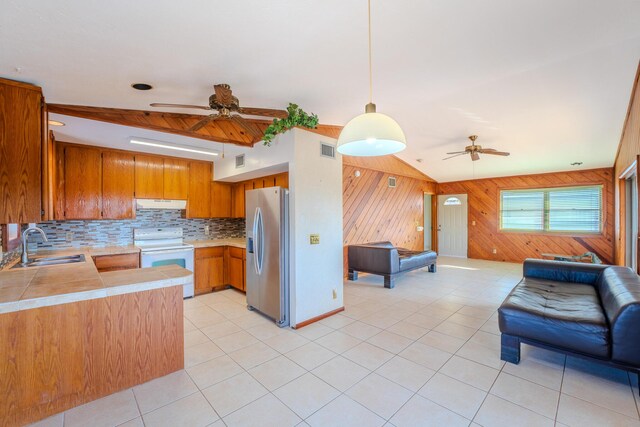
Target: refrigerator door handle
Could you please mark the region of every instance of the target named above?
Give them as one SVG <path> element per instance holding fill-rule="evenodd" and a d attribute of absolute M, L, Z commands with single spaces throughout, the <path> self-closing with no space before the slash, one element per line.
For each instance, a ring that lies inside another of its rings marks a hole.
<path fill-rule="evenodd" d="M 257 275 L 261 275 L 262 271 L 264 242 L 263 235 L 264 232 L 263 228 L 262 213 L 260 208 L 258 207 L 255 212 L 254 221 L 254 268 Z"/>

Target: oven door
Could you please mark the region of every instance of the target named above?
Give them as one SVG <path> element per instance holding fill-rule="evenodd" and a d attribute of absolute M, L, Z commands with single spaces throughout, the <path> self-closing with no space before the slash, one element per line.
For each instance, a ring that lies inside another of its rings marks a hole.
<path fill-rule="evenodd" d="M 192 247 L 187 249 L 158 250 L 141 252 L 141 268 L 169 265 L 177 265 L 193 272 L 194 270 L 194 251 Z M 193 276 L 190 281 L 184 285 L 184 298 L 193 297 L 194 295 L 194 287 Z"/>

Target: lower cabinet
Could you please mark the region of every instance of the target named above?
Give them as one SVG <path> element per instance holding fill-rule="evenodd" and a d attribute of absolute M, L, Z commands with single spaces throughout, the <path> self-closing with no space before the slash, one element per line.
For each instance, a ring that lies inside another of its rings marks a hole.
<path fill-rule="evenodd" d="M 121 254 L 113 255 L 93 256 L 92 258 L 96 267 L 99 272 L 103 272 L 120 270 L 135 269 L 140 267 L 139 253 L 132 253 L 130 254 Z"/>
<path fill-rule="evenodd" d="M 194 293 L 197 295 L 212 292 L 215 287 L 230 285 L 238 290 L 245 291 L 245 275 L 246 253 L 245 249 L 226 246 L 203 248 L 195 248 L 194 275 Z"/>
<path fill-rule="evenodd" d="M 194 266 L 194 291 L 195 295 L 211 292 L 214 287 L 225 285 L 224 269 L 225 259 L 225 247 L 213 247 L 209 248 L 199 248 L 195 249 Z"/>
<path fill-rule="evenodd" d="M 227 253 L 228 279 L 228 284 L 237 289 L 244 291 L 246 290 L 246 272 L 245 268 L 246 262 L 245 249 L 233 247 L 227 247 L 228 251 Z"/>

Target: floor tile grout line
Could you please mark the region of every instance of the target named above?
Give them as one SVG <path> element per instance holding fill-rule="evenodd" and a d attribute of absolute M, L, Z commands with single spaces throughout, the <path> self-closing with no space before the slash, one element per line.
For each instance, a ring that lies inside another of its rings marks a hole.
<path fill-rule="evenodd" d="M 557 405 L 556 408 L 556 413 L 554 419 L 555 423 L 559 422 L 557 420 L 559 412 L 560 404 L 562 397 L 562 391 L 566 369 L 567 359 L 566 355 L 565 354 L 564 360 L 561 378 L 560 387 Z"/>

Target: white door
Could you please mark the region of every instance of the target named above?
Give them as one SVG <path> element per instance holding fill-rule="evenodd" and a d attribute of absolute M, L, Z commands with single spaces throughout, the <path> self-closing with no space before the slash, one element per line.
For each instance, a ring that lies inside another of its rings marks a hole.
<path fill-rule="evenodd" d="M 454 195 L 438 195 L 438 209 L 437 213 L 438 221 L 438 255 L 444 256 L 463 257 L 467 257 L 468 234 L 467 233 L 467 194 L 458 194 Z"/>

